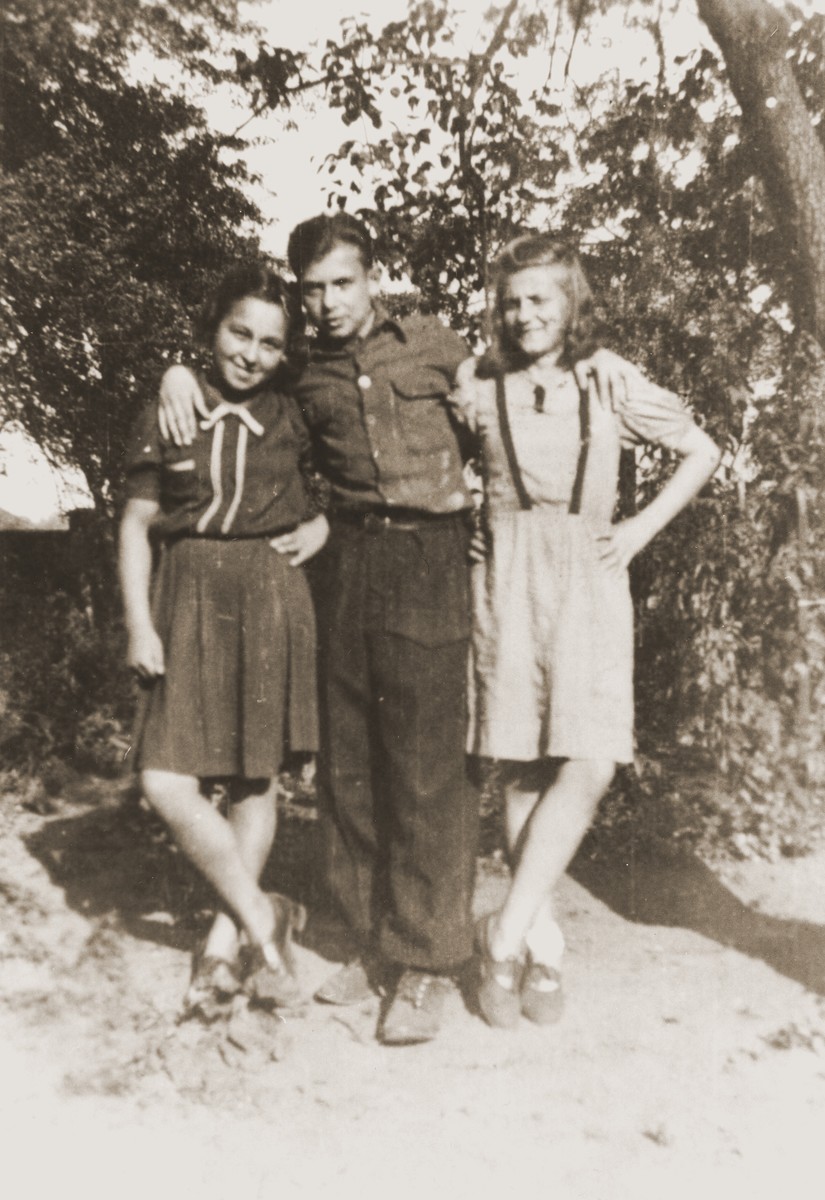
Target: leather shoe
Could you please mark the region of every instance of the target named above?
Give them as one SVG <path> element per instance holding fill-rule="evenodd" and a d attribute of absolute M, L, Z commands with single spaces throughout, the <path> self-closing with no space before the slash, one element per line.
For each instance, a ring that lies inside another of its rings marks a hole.
<path fill-rule="evenodd" d="M 494 911 L 480 919 L 476 926 L 475 938 L 478 960 L 477 999 L 479 1009 L 484 1019 L 489 1025 L 499 1028 L 513 1028 L 518 1024 L 524 999 L 520 993 L 524 963 L 517 955 L 500 960 L 493 957 L 490 947 L 491 926 L 497 915 Z"/>
<path fill-rule="evenodd" d="M 232 963 L 217 956 L 205 955 L 202 950 L 194 957 L 190 982 L 184 1001 L 183 1018 L 196 1017 L 208 1023 L 227 1015 L 233 997 L 239 991 L 241 986 Z"/>
<path fill-rule="evenodd" d="M 315 999 L 323 1003 L 339 1006 L 351 1006 L 367 1001 L 376 994 L 371 984 L 371 967 L 361 958 L 356 958 L 340 968 L 321 985 L 315 993 Z"/>
<path fill-rule="evenodd" d="M 522 982 L 521 995 L 521 1011 L 528 1019 L 537 1024 L 548 1025 L 557 1022 L 562 1014 L 564 1002 L 560 972 L 558 970 L 545 964 L 530 960 L 526 966 Z"/>
<path fill-rule="evenodd" d="M 405 969 L 399 979 L 393 999 L 383 1021 L 379 1034 L 380 1041 L 386 1045 L 409 1045 L 433 1040 L 439 1032 L 448 983 L 443 977 L 431 973 Z"/>
<path fill-rule="evenodd" d="M 305 927 L 307 916 L 305 906 L 276 893 L 271 893 L 268 897 L 272 906 L 274 918 L 274 926 L 271 940 L 265 944 L 249 946 L 248 974 L 244 982 L 244 988 L 251 999 L 263 1005 L 286 1008 L 298 1008 L 303 1002 L 304 998 L 296 977 L 297 972 L 292 943 L 293 932 L 300 933 Z"/>

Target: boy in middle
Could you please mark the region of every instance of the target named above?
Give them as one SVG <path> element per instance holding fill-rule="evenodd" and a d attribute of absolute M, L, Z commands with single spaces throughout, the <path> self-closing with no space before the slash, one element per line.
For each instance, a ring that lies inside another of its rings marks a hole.
<path fill-rule="evenodd" d="M 326 890 L 351 933 L 353 955 L 315 994 L 320 1001 L 343 1005 L 364 1002 L 383 981 L 392 996 L 377 1034 L 386 1045 L 428 1041 L 439 1032 L 447 980 L 472 954 L 471 907 L 478 836 L 478 798 L 465 773 L 466 673 L 469 642 L 468 515 L 472 504 L 462 474 L 462 456 L 446 403 L 459 364 L 470 355 L 464 340 L 432 316 L 390 317 L 382 305 L 370 233 L 360 221 L 340 211 L 301 222 L 289 238 L 288 255 L 315 336 L 295 391 L 315 448 L 316 464 L 331 485 L 330 538 L 324 554 L 319 617 L 321 710 L 322 718 L 319 787 Z M 184 367 L 167 371 L 161 394 L 163 416 L 176 440 L 186 441 L 194 426 L 193 378 Z M 602 387 L 619 386 L 631 366 L 601 350 Z"/>

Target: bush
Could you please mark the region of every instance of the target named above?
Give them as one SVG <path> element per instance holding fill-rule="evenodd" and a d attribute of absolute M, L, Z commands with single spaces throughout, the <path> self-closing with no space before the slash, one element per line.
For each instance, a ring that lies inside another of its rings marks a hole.
<path fill-rule="evenodd" d="M 110 775 L 119 769 L 128 741 L 127 733 L 132 709 L 131 684 L 124 669 L 124 638 L 119 622 L 111 615 L 98 620 L 64 590 L 51 594 L 30 594 L 19 598 L 13 613 L 4 605 L 9 648 L 0 656 L 0 767 L 38 773 L 47 760 L 66 759 L 83 768 Z"/>
<path fill-rule="evenodd" d="M 707 843 L 709 834 L 739 854 L 801 853 L 810 848 L 825 824 L 825 732 L 820 717 L 825 696 L 825 564 L 819 548 L 823 531 L 823 502 L 819 487 L 825 442 L 820 414 L 825 412 L 825 371 L 818 351 L 802 347 L 792 359 L 774 397 L 762 407 L 750 431 L 752 477 L 747 484 L 716 486 L 651 545 L 637 567 L 637 699 L 642 748 L 649 756 L 691 747 L 705 767 L 719 772 L 696 839 Z"/>

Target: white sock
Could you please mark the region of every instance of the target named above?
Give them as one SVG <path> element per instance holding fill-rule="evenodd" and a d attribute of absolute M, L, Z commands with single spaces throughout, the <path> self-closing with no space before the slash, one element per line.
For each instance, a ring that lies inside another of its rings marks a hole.
<path fill-rule="evenodd" d="M 565 941 L 561 929 L 548 908 L 543 906 L 536 915 L 525 939 L 525 943 L 533 961 L 558 969 L 565 949 Z"/>

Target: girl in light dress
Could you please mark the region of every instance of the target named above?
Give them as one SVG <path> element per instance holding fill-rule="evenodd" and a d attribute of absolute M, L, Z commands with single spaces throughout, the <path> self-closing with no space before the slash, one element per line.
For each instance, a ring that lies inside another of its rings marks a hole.
<path fill-rule="evenodd" d="M 562 1010 L 561 965 L 564 940 L 554 909 L 554 891 L 586 832 L 619 764 L 633 761 L 633 632 L 628 567 L 635 555 L 696 495 L 718 466 L 719 452 L 676 396 L 639 377 L 610 409 L 578 386 L 571 368 L 591 351 L 592 296 L 576 251 L 547 234 L 521 236 L 506 247 L 496 265 L 497 345 L 487 357 L 468 361 L 459 370 L 456 402 L 461 416 L 477 434 L 483 466 L 489 553 L 474 569 L 469 751 L 501 762 L 504 783 L 506 831 L 512 866 L 511 885 L 502 907 L 477 923 L 478 1005 L 491 1025 L 512 1028 L 522 1014 L 540 1024 L 557 1020 Z M 621 448 L 646 443 L 658 443 L 679 456 L 680 464 L 653 501 L 636 515 L 613 524 Z"/>
<path fill-rule="evenodd" d="M 317 749 L 314 615 L 302 564 L 323 545 L 329 530 L 324 516 L 310 517 L 300 468 L 309 440 L 293 401 L 284 390 L 291 310 L 287 286 L 266 264 L 251 264 L 228 273 L 203 314 L 202 330 L 212 364 L 200 381 L 202 397 L 198 431 L 192 445 L 180 448 L 160 436 L 154 398 L 137 422 L 127 462 L 127 500 L 120 528 L 120 570 L 128 634 L 128 661 L 145 689 L 135 737 L 135 758 L 145 797 L 167 824 L 185 855 L 202 871 L 224 902 L 194 963 L 185 1008 L 209 1019 L 221 1013 L 239 987 L 238 952 L 242 933 L 250 946 L 246 991 L 261 1001 L 288 1007 L 301 1000 L 289 940 L 306 918 L 302 907 L 284 897 L 264 895 L 258 883 L 274 840 L 276 777 L 286 750 L 309 753 Z M 205 795 L 214 780 L 226 783 L 231 803 L 225 818 Z M 154 546 L 159 546 L 159 565 L 152 584 Z"/>

